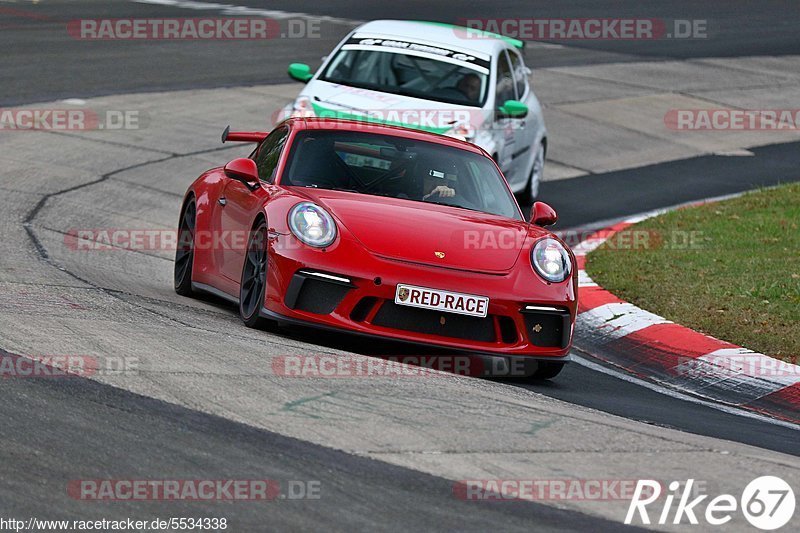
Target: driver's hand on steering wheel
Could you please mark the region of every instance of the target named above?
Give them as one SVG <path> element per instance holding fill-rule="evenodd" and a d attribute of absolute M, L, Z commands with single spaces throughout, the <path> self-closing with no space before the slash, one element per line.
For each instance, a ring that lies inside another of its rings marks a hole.
<path fill-rule="evenodd" d="M 439 185 L 432 190 L 429 194 L 423 196 L 423 201 L 428 199 L 433 196 L 437 195 L 441 198 L 447 198 L 454 197 L 456 193 L 455 189 L 449 187 L 445 185 Z"/>

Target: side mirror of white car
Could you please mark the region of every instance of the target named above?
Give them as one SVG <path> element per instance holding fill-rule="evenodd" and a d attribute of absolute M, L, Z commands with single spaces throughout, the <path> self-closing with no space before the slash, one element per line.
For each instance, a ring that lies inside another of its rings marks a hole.
<path fill-rule="evenodd" d="M 313 76 L 310 68 L 307 64 L 299 63 L 291 63 L 288 68 L 288 73 L 291 78 L 304 83 L 308 82 Z"/>
<path fill-rule="evenodd" d="M 526 117 L 529 110 L 527 105 L 517 100 L 506 100 L 502 105 L 498 107 L 499 118 L 515 118 L 520 119 Z"/>

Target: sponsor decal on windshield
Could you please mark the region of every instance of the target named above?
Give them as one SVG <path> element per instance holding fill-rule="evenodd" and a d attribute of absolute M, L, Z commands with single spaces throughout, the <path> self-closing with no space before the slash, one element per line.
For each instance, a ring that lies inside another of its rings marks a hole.
<path fill-rule="evenodd" d="M 414 53 L 428 57 L 438 57 L 462 64 L 474 68 L 488 72 L 490 65 L 489 56 L 472 52 L 461 51 L 414 41 L 361 36 L 357 34 L 353 36 L 343 45 L 342 50 L 357 49 L 366 47 L 389 52 L 407 52 Z"/>

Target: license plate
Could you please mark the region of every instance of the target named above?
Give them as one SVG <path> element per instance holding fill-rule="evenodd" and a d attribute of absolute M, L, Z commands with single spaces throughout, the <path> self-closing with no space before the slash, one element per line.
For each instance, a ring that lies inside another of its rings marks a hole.
<path fill-rule="evenodd" d="M 487 317 L 489 298 L 482 296 L 473 295 L 408 285 L 398 284 L 395 297 L 395 304 L 479 317 Z"/>

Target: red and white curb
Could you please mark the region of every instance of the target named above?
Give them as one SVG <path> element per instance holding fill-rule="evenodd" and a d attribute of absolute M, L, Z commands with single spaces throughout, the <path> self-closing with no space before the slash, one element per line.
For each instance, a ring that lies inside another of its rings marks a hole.
<path fill-rule="evenodd" d="M 579 271 L 579 302 L 575 341 L 575 346 L 593 357 L 660 384 L 695 396 L 760 413 L 789 422 L 800 424 L 800 366 L 784 362 L 689 329 L 622 300 L 593 281 L 585 271 L 586 255 L 615 234 L 656 213 L 634 217 L 593 233 L 573 248 Z"/>

